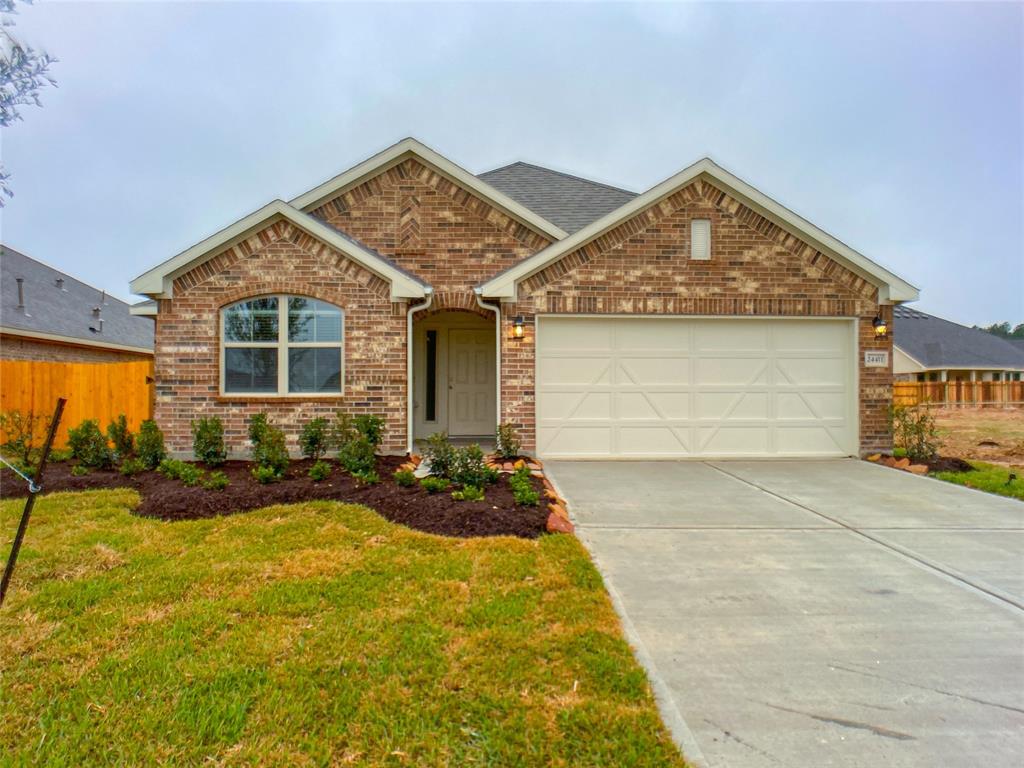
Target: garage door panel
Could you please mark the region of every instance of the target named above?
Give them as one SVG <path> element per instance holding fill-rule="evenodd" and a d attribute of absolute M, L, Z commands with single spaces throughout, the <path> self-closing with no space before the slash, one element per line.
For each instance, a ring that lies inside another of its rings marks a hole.
<path fill-rule="evenodd" d="M 856 425 L 853 330 L 851 321 L 750 319 L 622 318 L 574 318 L 540 317 L 538 325 L 537 391 L 538 449 L 545 457 L 689 457 L 847 455 L 856 451 Z"/>

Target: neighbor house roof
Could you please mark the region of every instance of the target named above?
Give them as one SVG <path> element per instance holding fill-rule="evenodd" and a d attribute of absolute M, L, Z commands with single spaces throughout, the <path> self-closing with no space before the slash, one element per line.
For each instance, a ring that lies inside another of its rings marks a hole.
<path fill-rule="evenodd" d="M 108 295 L 96 288 L 7 246 L 0 246 L 0 329 L 3 333 L 50 341 L 149 353 L 153 352 L 154 326 L 152 320 L 131 316 L 129 304 Z M 18 278 L 22 281 L 23 306 L 19 306 Z"/>
<path fill-rule="evenodd" d="M 479 178 L 567 232 L 572 233 L 619 208 L 637 196 L 637 193 L 524 162 L 516 162 L 509 165 L 479 174 Z"/>
<path fill-rule="evenodd" d="M 894 308 L 893 334 L 893 344 L 925 369 L 995 369 L 1024 370 L 1024 349 L 1004 339 L 981 330 L 967 327 L 926 313 L 910 307 L 900 306 Z"/>
<path fill-rule="evenodd" d="M 553 244 L 499 274 L 475 289 L 485 297 L 515 298 L 517 283 L 583 246 L 698 179 L 705 179 L 785 230 L 790 232 L 879 287 L 879 300 L 883 302 L 913 301 L 919 297 L 917 288 L 770 198 L 707 158 L 704 158 L 560 241 Z"/>

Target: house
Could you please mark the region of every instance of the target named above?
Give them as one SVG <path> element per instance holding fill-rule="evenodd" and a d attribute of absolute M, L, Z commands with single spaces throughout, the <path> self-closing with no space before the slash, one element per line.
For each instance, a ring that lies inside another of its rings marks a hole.
<path fill-rule="evenodd" d="M 189 451 L 189 421 L 202 414 L 221 416 L 233 451 L 244 451 L 246 419 L 263 410 L 294 436 L 303 420 L 340 409 L 387 416 L 386 451 L 401 452 L 437 430 L 461 437 L 491 437 L 498 421 L 516 425 L 526 450 L 544 457 L 837 456 L 889 448 L 887 413 L 892 397 L 891 338 L 884 332 L 896 303 L 917 299 L 917 289 L 705 158 L 640 194 L 520 162 L 476 176 L 414 139 L 406 139 L 289 201 L 273 201 L 131 281 L 131 290 L 154 301 L 143 310 L 156 316 L 156 415 L 174 451 Z"/>
<path fill-rule="evenodd" d="M 116 362 L 151 359 L 153 354 L 154 329 L 152 320 L 131 315 L 127 304 L 77 279 L 7 246 L 0 246 L 0 359 L 72 362 Z"/>
<path fill-rule="evenodd" d="M 963 326 L 907 306 L 901 306 L 894 309 L 893 341 L 894 347 L 894 375 L 897 380 L 917 381 L 1020 381 L 1024 370 L 1024 347 L 979 329 Z"/>

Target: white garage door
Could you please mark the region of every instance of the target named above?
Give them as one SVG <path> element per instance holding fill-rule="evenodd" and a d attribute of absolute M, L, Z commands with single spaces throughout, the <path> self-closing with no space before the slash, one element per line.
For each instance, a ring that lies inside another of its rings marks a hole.
<path fill-rule="evenodd" d="M 810 320 L 542 317 L 538 319 L 537 388 L 538 453 L 543 457 L 617 457 L 838 456 L 856 454 L 856 430 L 853 321 L 847 320 Z"/>

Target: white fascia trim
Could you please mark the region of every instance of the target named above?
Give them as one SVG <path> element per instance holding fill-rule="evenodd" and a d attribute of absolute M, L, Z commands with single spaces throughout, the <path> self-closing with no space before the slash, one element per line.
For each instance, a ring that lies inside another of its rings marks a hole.
<path fill-rule="evenodd" d="M 415 157 L 461 187 L 472 191 L 521 223 L 538 233 L 557 241 L 567 237 L 566 232 L 415 139 L 407 138 L 307 192 L 289 201 L 290 205 L 307 212 L 333 197 L 370 177 L 377 175 L 410 157 Z"/>
<path fill-rule="evenodd" d="M 479 287 L 485 296 L 515 299 L 516 284 L 559 258 L 584 245 L 702 176 L 802 239 L 806 239 L 825 253 L 851 268 L 878 286 L 881 303 L 912 301 L 919 297 L 918 289 L 752 187 L 708 158 L 704 158 L 574 234 L 552 245 Z"/>
<path fill-rule="evenodd" d="M 73 337 L 34 331 L 30 331 L 12 327 L 0 326 L 0 334 L 27 338 L 35 340 L 47 341 L 64 344 L 130 352 L 148 355 L 153 355 L 153 349 L 109 342 L 94 341 L 77 337 Z"/>
<path fill-rule="evenodd" d="M 275 200 L 183 252 L 131 281 L 130 288 L 133 293 L 158 298 L 172 298 L 174 278 L 200 265 L 228 247 L 264 227 L 274 218 L 283 218 L 309 234 L 356 261 L 391 284 L 391 300 L 396 301 L 407 298 L 422 298 L 427 288 L 374 254 L 341 236 L 336 231 L 281 200 Z"/>
<path fill-rule="evenodd" d="M 158 303 L 154 300 L 149 300 L 130 305 L 129 310 L 129 314 L 135 316 L 141 316 L 154 317 L 158 315 Z"/>

